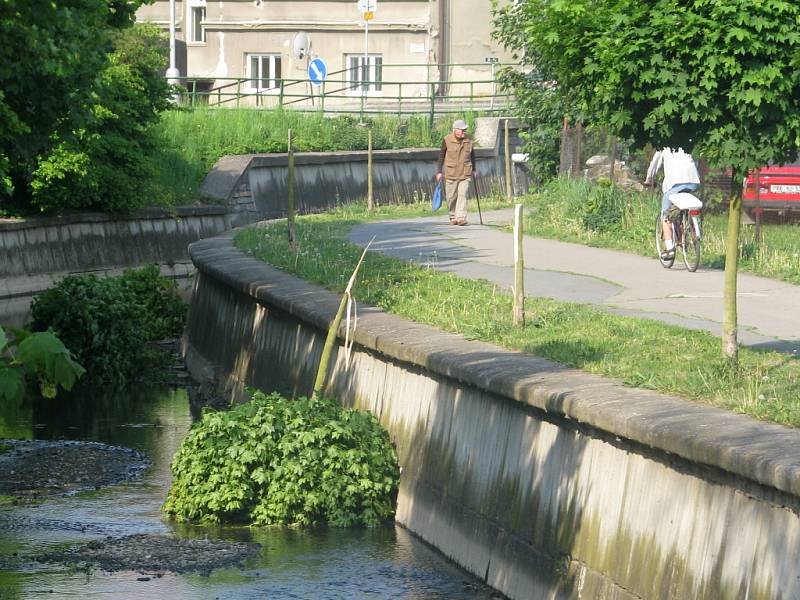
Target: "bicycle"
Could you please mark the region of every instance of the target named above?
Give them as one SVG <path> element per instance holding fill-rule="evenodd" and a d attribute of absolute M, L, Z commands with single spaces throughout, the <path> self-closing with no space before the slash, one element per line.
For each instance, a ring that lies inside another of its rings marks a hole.
<path fill-rule="evenodd" d="M 684 263 L 688 271 L 695 272 L 699 266 L 700 258 L 701 226 L 700 218 L 703 204 L 698 198 L 688 192 L 679 192 L 670 196 L 671 206 L 667 214 L 670 218 L 675 249 L 680 249 Z M 665 258 L 666 245 L 663 237 L 662 216 L 659 212 L 656 218 L 655 229 L 655 239 L 656 251 L 661 265 L 665 268 L 671 268 L 674 264 L 676 252 L 673 252 L 671 257 Z"/>

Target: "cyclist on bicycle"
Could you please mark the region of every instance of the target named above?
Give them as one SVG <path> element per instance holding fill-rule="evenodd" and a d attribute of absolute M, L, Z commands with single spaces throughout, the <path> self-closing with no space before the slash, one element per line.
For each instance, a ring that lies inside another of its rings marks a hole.
<path fill-rule="evenodd" d="M 675 242 L 672 238 L 672 229 L 670 220 L 667 213 L 670 207 L 670 195 L 679 192 L 696 192 L 700 186 L 699 174 L 693 158 L 681 148 L 674 150 L 670 148 L 665 148 L 656 152 L 649 166 L 644 185 L 652 185 L 660 168 L 664 168 L 664 177 L 662 187 L 663 194 L 661 207 L 662 223 L 662 228 L 666 249 L 662 254 L 662 258 L 669 259 L 675 257 Z"/>

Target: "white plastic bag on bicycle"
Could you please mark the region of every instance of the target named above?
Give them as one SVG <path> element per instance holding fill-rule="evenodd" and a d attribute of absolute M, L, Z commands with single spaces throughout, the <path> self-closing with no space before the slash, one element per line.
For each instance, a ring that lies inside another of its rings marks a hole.
<path fill-rule="evenodd" d="M 680 192 L 669 195 L 670 202 L 676 206 L 681 210 L 694 210 L 701 209 L 703 205 L 702 201 L 692 194 L 687 192 Z"/>

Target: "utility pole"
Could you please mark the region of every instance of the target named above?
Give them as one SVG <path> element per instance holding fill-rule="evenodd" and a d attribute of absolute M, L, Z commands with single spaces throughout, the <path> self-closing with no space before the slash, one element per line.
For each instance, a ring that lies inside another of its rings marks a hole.
<path fill-rule="evenodd" d="M 176 17 L 175 0 L 170 0 L 170 11 L 169 34 L 170 59 L 169 66 L 166 72 L 166 76 L 169 83 L 173 85 L 177 84 L 180 73 L 176 65 L 176 36 L 175 25 Z"/>
<path fill-rule="evenodd" d="M 364 20 L 365 32 L 364 43 L 363 66 L 362 96 L 366 96 L 368 89 L 368 81 L 370 81 L 370 71 L 368 57 L 368 37 L 369 21 L 373 19 L 377 6 L 377 0 L 358 0 L 358 7 L 361 12 Z"/>

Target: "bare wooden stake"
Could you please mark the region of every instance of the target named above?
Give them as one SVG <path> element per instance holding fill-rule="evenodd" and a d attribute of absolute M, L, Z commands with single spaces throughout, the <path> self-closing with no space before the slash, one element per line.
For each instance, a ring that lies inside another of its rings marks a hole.
<path fill-rule="evenodd" d="M 292 130 L 288 129 L 287 162 L 287 209 L 288 237 L 289 245 L 295 249 L 296 241 L 295 218 L 295 199 L 294 195 L 295 179 L 295 166 L 294 155 L 292 145 Z"/>
<path fill-rule="evenodd" d="M 324 394 L 326 377 L 333 347 L 337 337 L 339 327 L 345 312 L 348 302 L 351 298 L 351 291 L 355 281 L 358 272 L 368 250 L 375 238 L 373 237 L 365 248 L 349 280 L 334 319 L 329 328 L 324 345 L 313 389 L 313 396 L 317 397 Z"/>
<path fill-rule="evenodd" d="M 609 176 L 612 186 L 615 182 L 615 165 L 617 157 L 616 155 L 617 139 L 615 135 L 610 135 L 609 142 L 609 147 L 610 167 Z"/>
<path fill-rule="evenodd" d="M 370 128 L 368 131 L 368 153 L 367 176 L 367 197 L 368 211 L 373 213 L 374 209 L 373 184 L 373 151 L 372 132 Z"/>
<path fill-rule="evenodd" d="M 515 280 L 513 294 L 513 324 L 516 326 L 525 326 L 524 301 L 524 273 L 523 242 L 522 227 L 523 229 L 522 212 L 523 205 L 518 203 L 515 207 L 514 236 L 514 266 Z"/>
<path fill-rule="evenodd" d="M 738 365 L 738 314 L 737 301 L 739 245 L 739 236 L 741 225 L 741 211 L 742 189 L 735 169 L 732 169 L 727 228 L 727 234 L 725 238 L 725 257 L 723 303 L 723 324 L 722 347 L 723 355 L 733 367 Z"/>
<path fill-rule="evenodd" d="M 762 239 L 762 216 L 763 210 L 761 204 L 760 190 L 761 188 L 760 169 L 756 169 L 754 172 L 755 192 L 755 207 L 753 211 L 755 218 L 755 243 L 757 248 L 761 247 Z"/>
<path fill-rule="evenodd" d="M 512 175 L 509 130 L 509 119 L 505 119 L 504 130 L 504 142 L 505 164 L 506 194 L 507 200 L 510 202 L 513 198 Z"/>

